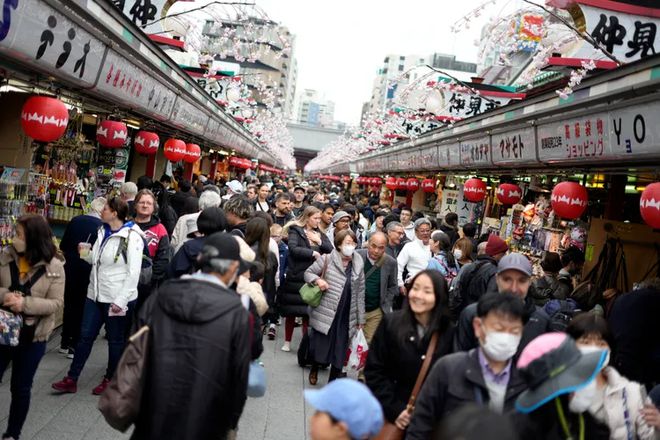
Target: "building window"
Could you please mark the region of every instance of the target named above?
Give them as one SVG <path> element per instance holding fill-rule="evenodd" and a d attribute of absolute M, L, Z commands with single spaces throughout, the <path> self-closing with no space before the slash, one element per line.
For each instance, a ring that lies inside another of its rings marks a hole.
<path fill-rule="evenodd" d="M 399 72 L 403 72 L 404 70 L 404 66 L 403 64 L 399 64 L 398 68 Z"/>
<path fill-rule="evenodd" d="M 388 69 L 389 68 L 385 67 L 382 72 L 383 74 L 387 74 L 388 73 Z"/>
<path fill-rule="evenodd" d="M 404 62 L 406 57 L 405 56 L 401 56 L 400 55 L 399 60 L 403 62 L 403 60 Z"/>
<path fill-rule="evenodd" d="M 389 57 L 385 57 L 384 59 L 384 63 L 387 64 L 389 61 Z"/>

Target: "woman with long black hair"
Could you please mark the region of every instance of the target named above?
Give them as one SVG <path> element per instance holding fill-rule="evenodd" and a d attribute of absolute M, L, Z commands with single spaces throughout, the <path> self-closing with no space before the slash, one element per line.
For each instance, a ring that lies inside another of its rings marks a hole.
<path fill-rule="evenodd" d="M 403 430 L 409 425 L 412 415 L 406 407 L 423 362 L 433 334 L 438 332 L 438 339 L 431 366 L 440 358 L 452 350 L 453 331 L 448 312 L 448 297 L 446 281 L 438 271 L 428 269 L 418 273 L 411 281 L 411 288 L 404 306 L 401 310 L 385 315 L 372 340 L 364 373 L 367 384 L 381 404 L 387 420 Z"/>
<path fill-rule="evenodd" d="M 263 218 L 257 217 L 253 217 L 247 223 L 245 240 L 255 253 L 255 261 L 258 261 L 265 266 L 264 278 L 262 288 L 267 300 L 269 307 L 274 305 L 276 289 L 275 279 L 278 272 L 278 256 L 270 249 L 270 228 L 267 221 Z"/>

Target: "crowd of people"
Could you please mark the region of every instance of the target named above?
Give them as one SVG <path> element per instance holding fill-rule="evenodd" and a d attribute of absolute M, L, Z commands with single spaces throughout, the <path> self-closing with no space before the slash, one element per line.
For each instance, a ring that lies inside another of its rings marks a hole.
<path fill-rule="evenodd" d="M 14 241 L 0 253 L 0 300 L 4 308 L 25 318 L 17 346 L 0 345 L 0 378 L 11 361 L 11 412 L 3 439 L 18 439 L 29 409 L 32 382 L 60 311 L 64 311 L 59 352 L 72 360 L 67 376 L 51 385 L 59 393 L 78 393 L 78 379 L 103 326 L 108 346 L 107 370 L 92 393 L 100 396 L 110 384 L 131 333 L 145 325 L 151 328 L 142 402 L 132 439 L 234 439 L 246 398 L 251 365 L 259 360 L 265 340 L 274 341 L 282 323 L 284 328 L 283 352 L 297 351 L 300 367 L 309 368 L 308 384 L 317 386 L 322 369 L 329 368 L 328 385 L 304 395 L 316 411 L 309 427 L 313 440 L 373 438 L 387 428 L 408 439 L 482 438 L 489 429 L 501 439 L 660 439 L 660 325 L 660 279 L 640 280 L 633 292 L 619 293 L 595 304 L 572 294 L 586 257 L 574 247 L 543 256 L 542 275 L 535 276 L 531 261 L 523 254 L 510 251 L 505 241 L 495 234 L 477 235 L 477 224 L 462 224 L 454 212 L 441 219 L 380 199 L 378 192 L 356 192 L 339 185 L 289 178 L 213 181 L 201 174 L 192 181 L 164 175 L 157 182 L 145 176 L 123 184 L 116 195 L 95 199 L 86 214 L 73 218 L 56 250 L 45 218 L 29 214 L 18 219 Z M 366 365 L 355 380 L 347 378 L 347 353 L 352 340 L 360 331 L 369 345 Z M 311 306 L 299 292 L 307 285 L 322 291 L 319 303 Z M 304 334 L 298 347 L 291 347 L 296 326 Z"/>

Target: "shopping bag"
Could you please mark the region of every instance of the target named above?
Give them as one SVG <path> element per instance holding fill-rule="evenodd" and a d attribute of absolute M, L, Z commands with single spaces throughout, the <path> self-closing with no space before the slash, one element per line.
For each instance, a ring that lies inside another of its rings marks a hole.
<path fill-rule="evenodd" d="M 366 338 L 362 329 L 359 329 L 354 336 L 349 347 L 347 359 L 347 366 L 354 370 L 362 370 L 366 364 L 368 352 L 368 346 Z"/>
<path fill-rule="evenodd" d="M 247 393 L 247 397 L 264 397 L 266 390 L 266 375 L 264 367 L 256 360 L 250 363 L 249 368 L 249 373 Z"/>

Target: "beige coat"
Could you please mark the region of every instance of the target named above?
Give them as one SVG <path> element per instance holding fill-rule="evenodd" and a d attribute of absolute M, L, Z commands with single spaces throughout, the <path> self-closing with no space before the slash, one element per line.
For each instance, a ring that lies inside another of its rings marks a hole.
<path fill-rule="evenodd" d="M 47 341 L 55 326 L 55 320 L 57 315 L 63 307 L 65 276 L 63 259 L 57 256 L 48 263 L 42 261 L 33 266 L 28 274 L 28 277 L 35 273 L 40 266 L 46 265 L 46 273 L 32 286 L 31 295 L 24 300 L 24 314 L 39 317 L 35 331 L 34 342 Z M 11 279 L 10 262 L 18 259 L 13 247 L 7 247 L 0 254 L 0 303 L 4 302 L 4 297 L 11 285 Z"/>

